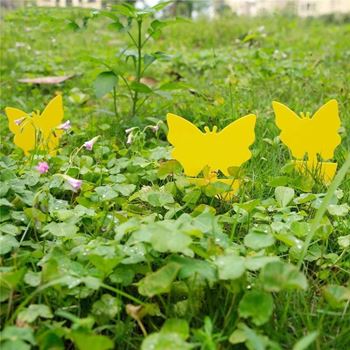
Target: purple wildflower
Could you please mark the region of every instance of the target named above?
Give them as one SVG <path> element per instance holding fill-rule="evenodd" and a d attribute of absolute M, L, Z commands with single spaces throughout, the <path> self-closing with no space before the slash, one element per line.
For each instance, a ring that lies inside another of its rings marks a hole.
<path fill-rule="evenodd" d="M 91 151 L 96 141 L 98 140 L 99 136 L 97 136 L 88 141 L 83 144 L 85 145 L 83 145 L 87 150 Z"/>
<path fill-rule="evenodd" d="M 59 125 L 57 128 L 58 129 L 67 131 L 68 130 L 71 128 L 71 124 L 70 120 L 67 120 L 67 121 Z"/>
<path fill-rule="evenodd" d="M 44 174 L 48 172 L 49 168 L 49 167 L 48 163 L 44 161 L 45 162 L 39 162 L 37 166 L 36 165 L 36 169 L 40 174 Z"/>
<path fill-rule="evenodd" d="M 82 184 L 82 180 L 76 179 L 71 177 L 67 175 L 64 175 L 64 177 L 67 181 L 70 186 L 71 186 L 73 191 L 75 192 L 79 190 L 81 188 Z"/>

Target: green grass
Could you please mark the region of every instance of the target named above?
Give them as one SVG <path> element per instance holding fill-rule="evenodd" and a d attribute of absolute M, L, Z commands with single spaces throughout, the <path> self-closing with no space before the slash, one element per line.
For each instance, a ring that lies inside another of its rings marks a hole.
<path fill-rule="evenodd" d="M 29 111 L 40 109 L 57 93 L 63 94 L 66 120 L 71 119 L 73 128 L 62 140 L 59 155 L 50 158 L 40 155 L 26 158 L 13 144 L 4 112 L 1 116 L 1 181 L 0 318 L 3 331 L 0 338 L 3 349 L 27 349 L 31 346 L 43 349 L 139 349 L 187 349 L 191 345 L 196 349 L 350 349 L 349 274 L 350 182 L 349 169 L 342 168 L 343 177 L 328 189 L 318 181 L 295 174 L 289 165 L 290 154 L 278 138 L 271 102 L 276 99 L 298 112 L 314 112 L 331 98 L 338 99 L 340 109 L 342 144 L 336 149 L 334 161 L 341 167 L 346 161 L 350 147 L 350 64 L 349 23 L 283 17 L 202 19 L 167 27 L 159 39 L 149 43 L 146 52 L 164 51 L 171 56 L 167 60 L 155 63 L 145 75 L 156 80 L 156 86 L 179 79 L 186 87 L 163 94 L 152 94 L 134 116 L 130 118 L 130 100 L 121 81 L 117 89 L 118 119 L 115 115 L 111 94 L 97 100 L 93 87 L 95 77 L 106 69 L 101 62 L 116 67 L 115 55 L 130 42 L 127 35 L 110 29 L 104 18 L 92 19 L 87 28 L 74 33 L 68 26 L 68 19 L 83 17 L 87 12 L 67 10 L 27 9 L 5 13 L 1 25 L 1 111 L 10 106 Z M 231 203 L 215 198 L 216 187 L 199 189 L 186 183 L 178 166 L 169 160 L 170 156 L 165 117 L 169 111 L 184 116 L 202 128 L 206 125 L 224 127 L 233 120 L 249 113 L 257 114 L 256 141 L 252 147 L 253 157 L 241 167 L 245 185 Z M 22 85 L 17 79 L 27 77 L 74 74 L 74 78 L 59 86 Z M 69 157 L 75 149 L 96 135 L 102 135 L 91 153 L 83 149 L 69 164 Z M 64 173 L 83 180 L 82 190 L 74 193 L 57 174 Z M 49 174 L 39 176 L 34 167 L 39 159 L 46 159 L 50 166 Z M 125 128 L 137 127 L 132 145 L 126 145 Z M 145 126 L 160 122 L 161 128 L 155 133 Z M 127 78 L 133 80 L 132 64 L 129 60 Z M 303 344 L 293 347 L 300 339 L 309 334 Z"/>

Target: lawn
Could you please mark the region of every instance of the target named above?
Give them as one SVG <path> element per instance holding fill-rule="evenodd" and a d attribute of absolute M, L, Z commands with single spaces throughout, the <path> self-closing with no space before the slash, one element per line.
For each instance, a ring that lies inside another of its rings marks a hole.
<path fill-rule="evenodd" d="M 350 348 L 350 174 L 349 170 L 350 126 L 350 23 L 336 18 L 304 19 L 288 16 L 249 18 L 227 15 L 214 19 L 153 21 L 151 16 L 142 19 L 142 28 L 151 27 L 138 38 L 137 19 L 128 28 L 124 16 L 131 16 L 129 8 L 113 13 L 94 14 L 84 10 L 29 8 L 1 13 L 1 51 L 0 240 L 0 342 L 2 350 L 51 349 L 105 350 L 110 349 L 174 350 L 183 349 L 244 349 L 343 350 Z M 166 116 L 170 112 L 182 116 L 203 130 L 204 126 L 223 128 L 234 120 L 251 113 L 257 116 L 252 156 L 235 175 L 241 179 L 240 191 L 228 201 L 221 196 L 228 189 L 213 183 L 201 187 L 188 182 L 180 164 L 171 159 L 172 146 L 168 143 Z M 280 132 L 275 123 L 272 101 L 282 102 L 296 112 L 315 112 L 330 99 L 338 100 L 342 142 L 336 149 L 333 161 L 338 163 L 338 175 L 329 187 L 317 178 L 296 173 L 291 163 L 291 153 L 278 137 Z M 40 149 L 25 156 L 20 148 L 15 146 L 4 109 L 10 106 L 28 112 L 41 110 L 55 95 L 63 95 L 64 121 L 70 120 L 71 128 L 62 134 L 57 155 Z M 62 84 L 46 85 L 20 83 L 17 79 L 68 75 L 74 76 Z M 133 46 L 151 35 L 139 53 Z M 39 162 L 46 162 L 50 169 L 37 168 Z M 84 143 L 92 139 L 94 144 L 90 148 Z"/>

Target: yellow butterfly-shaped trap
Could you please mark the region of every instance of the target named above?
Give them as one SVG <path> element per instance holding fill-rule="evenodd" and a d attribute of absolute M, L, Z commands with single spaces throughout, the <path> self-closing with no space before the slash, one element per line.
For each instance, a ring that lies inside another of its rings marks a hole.
<path fill-rule="evenodd" d="M 190 176 L 189 181 L 201 186 L 214 182 L 222 182 L 229 186 L 232 190 L 225 198 L 230 199 L 237 190 L 240 184 L 239 180 L 229 179 L 218 179 L 217 172 L 221 171 L 225 176 L 229 176 L 229 168 L 234 167 L 238 167 L 246 161 L 250 159 L 252 154 L 248 147 L 255 141 L 255 128 L 256 116 L 251 114 L 241 118 L 231 123 L 221 131 L 217 133 L 217 126 L 211 132 L 208 127 L 205 127 L 205 132 L 203 132 L 190 122 L 179 116 L 170 113 L 166 115 L 169 129 L 168 140 L 174 147 L 171 156 L 175 159 L 183 166 L 185 175 Z M 205 168 L 209 168 L 209 170 L 204 178 L 194 178 Z"/>
<path fill-rule="evenodd" d="M 309 173 L 317 175 L 325 184 L 330 183 L 334 176 L 337 168 L 337 163 L 325 162 L 333 157 L 335 148 L 341 143 L 341 138 L 338 133 L 341 123 L 339 116 L 337 101 L 333 99 L 322 106 L 311 118 L 309 114 L 301 113 L 301 118 L 286 106 L 278 102 L 273 102 L 273 107 L 276 118 L 276 124 L 281 131 L 280 139 L 290 150 L 292 154 L 296 159 L 294 163 L 297 170 L 302 173 Z"/>
<path fill-rule="evenodd" d="M 59 140 L 64 131 L 56 128 L 62 123 L 64 113 L 63 110 L 62 96 L 58 95 L 51 100 L 41 114 L 37 110 L 36 112 L 28 113 L 18 109 L 10 107 L 5 108 L 5 112 L 8 118 L 9 128 L 14 135 L 14 143 L 24 151 L 25 155 L 28 155 L 30 151 L 36 150 L 46 150 L 50 155 L 55 155 L 59 142 Z"/>

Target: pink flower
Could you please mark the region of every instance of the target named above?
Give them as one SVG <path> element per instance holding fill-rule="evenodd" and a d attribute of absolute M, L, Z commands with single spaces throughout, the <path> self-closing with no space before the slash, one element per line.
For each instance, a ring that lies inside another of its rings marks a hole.
<path fill-rule="evenodd" d="M 21 124 L 25 119 L 25 117 L 23 117 L 21 118 L 17 119 L 13 122 L 18 126 L 22 125 Z"/>
<path fill-rule="evenodd" d="M 101 136 L 97 136 L 95 137 L 90 140 L 86 142 L 85 142 L 83 146 L 88 150 L 91 151 L 95 143 L 98 139 Z"/>
<path fill-rule="evenodd" d="M 67 121 L 59 125 L 57 128 L 58 129 L 67 131 L 68 130 L 71 128 L 71 124 L 70 120 L 67 120 Z"/>
<path fill-rule="evenodd" d="M 49 166 L 47 162 L 39 162 L 37 166 L 36 165 L 36 169 L 40 174 L 44 174 L 48 172 L 49 168 Z"/>
<path fill-rule="evenodd" d="M 73 178 L 67 175 L 64 175 L 64 177 L 68 183 L 72 188 L 73 191 L 75 192 L 79 190 L 81 188 L 82 184 L 82 180 L 76 179 Z"/>

